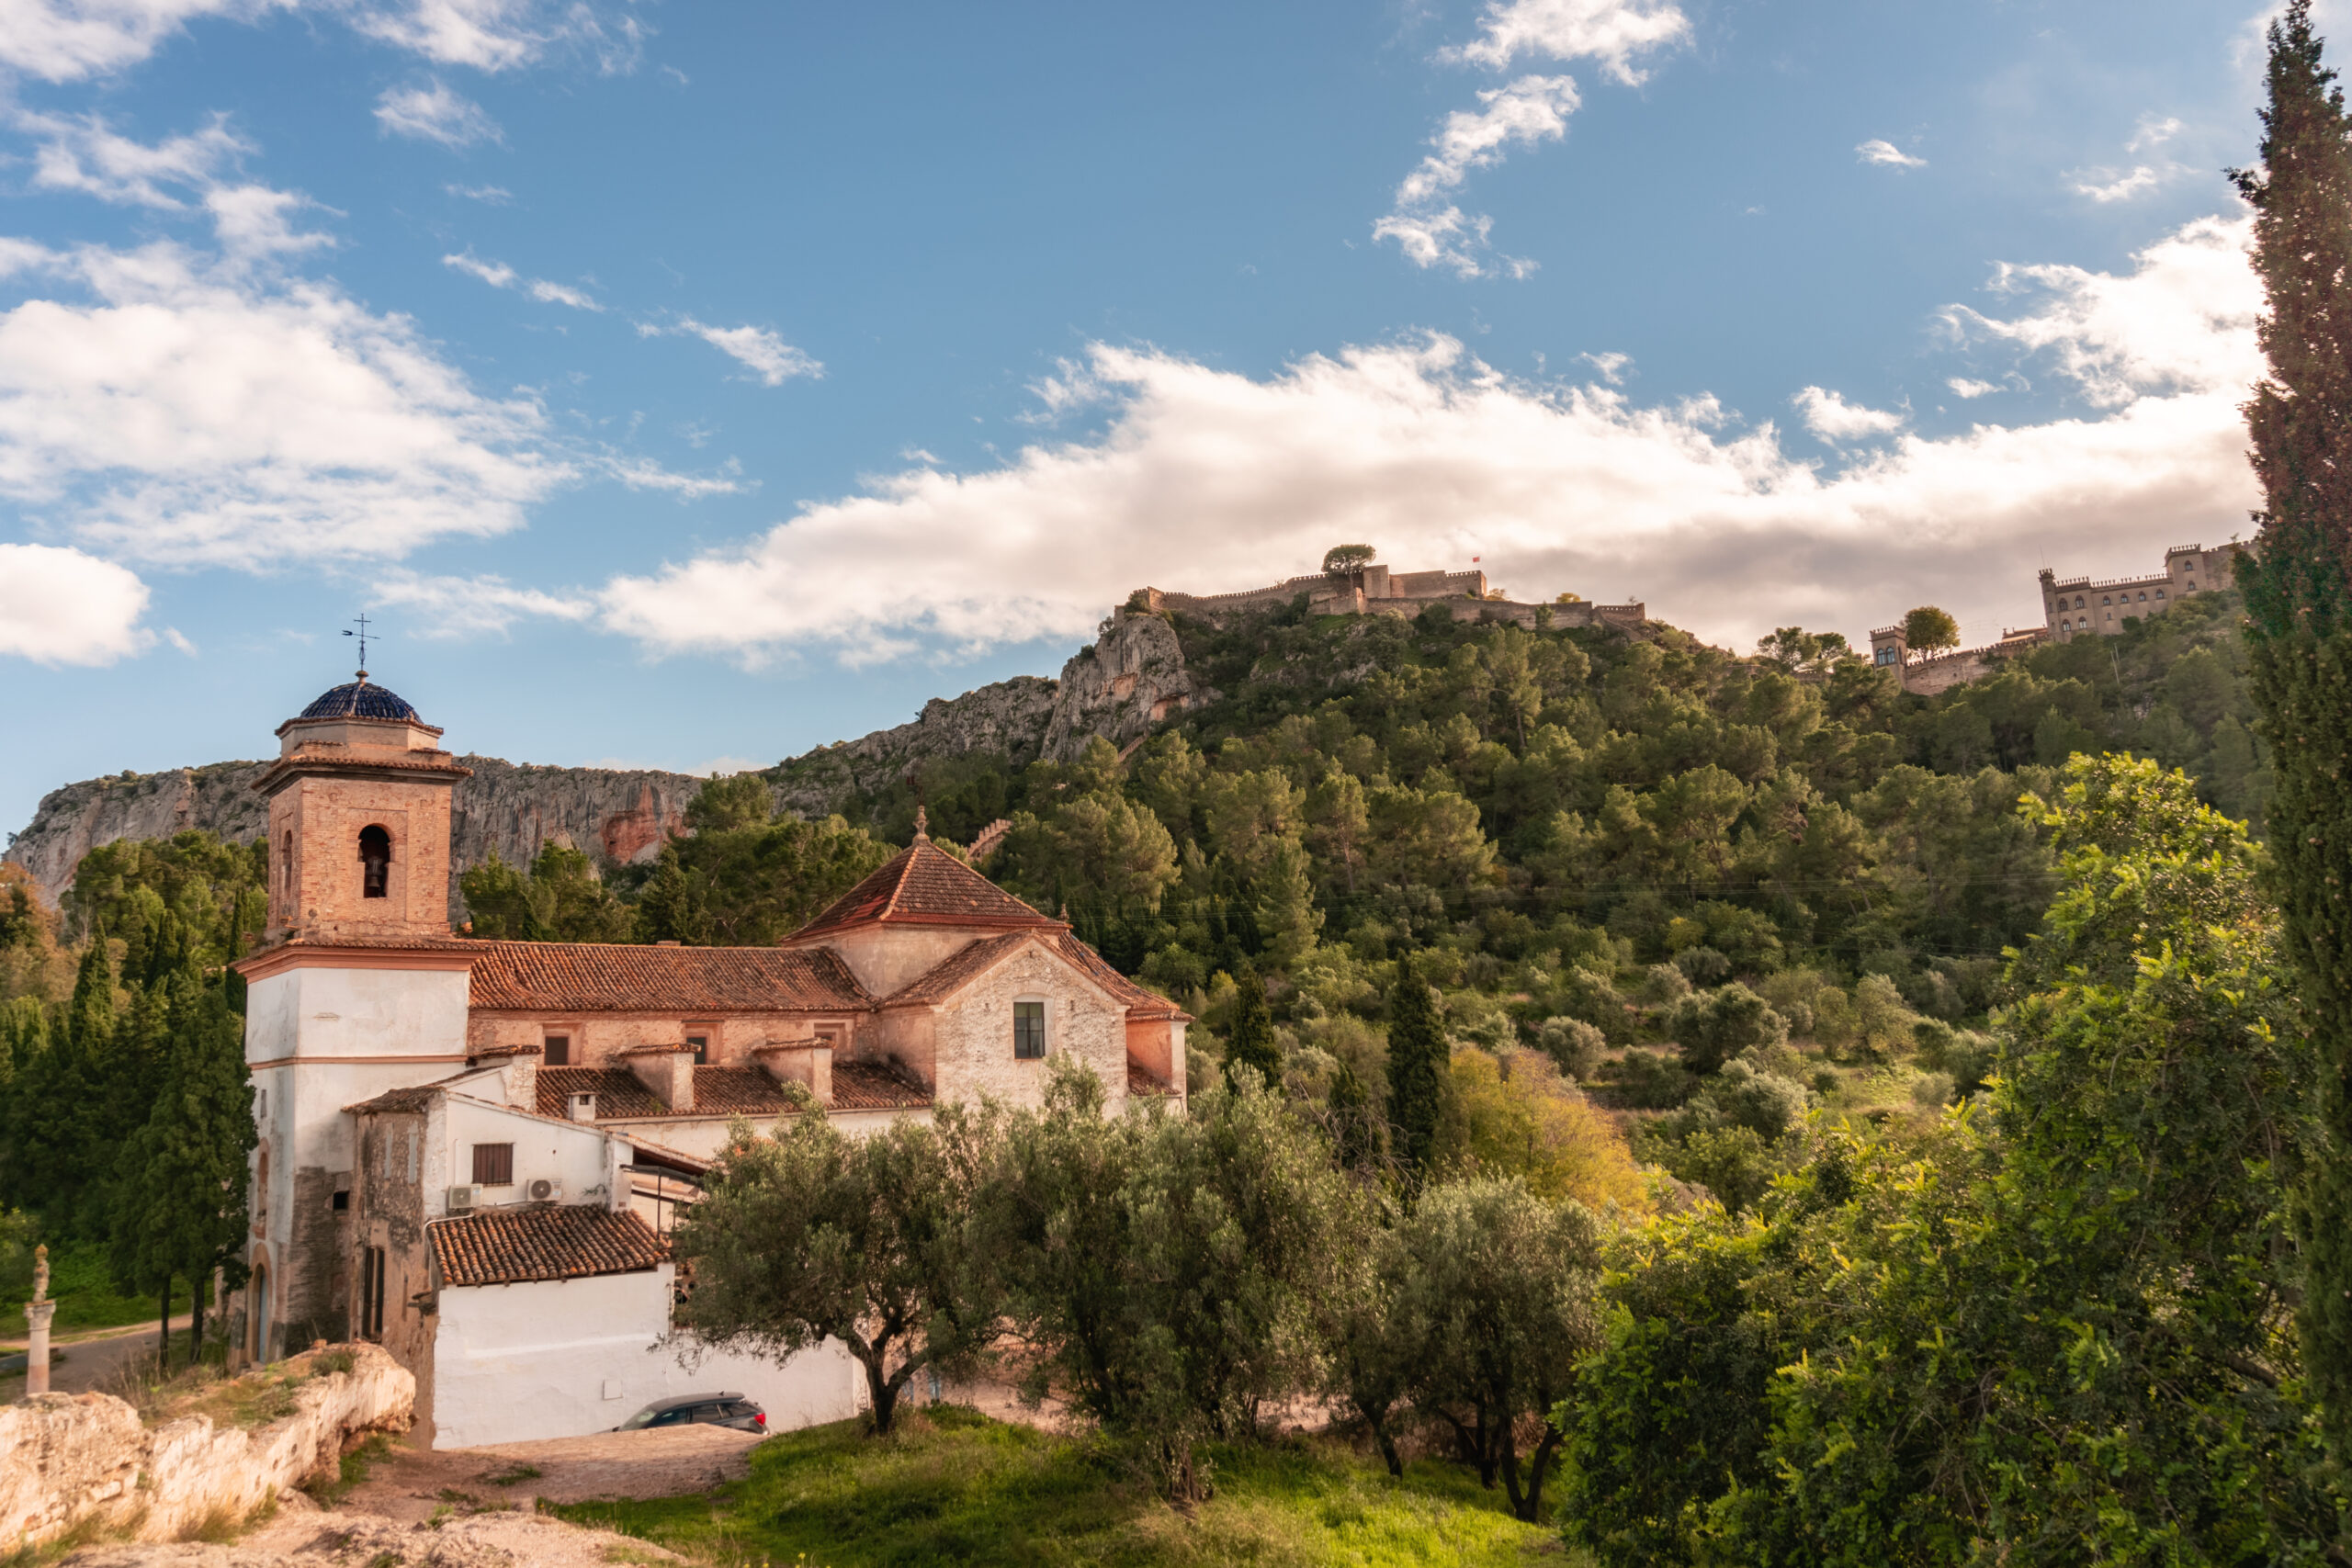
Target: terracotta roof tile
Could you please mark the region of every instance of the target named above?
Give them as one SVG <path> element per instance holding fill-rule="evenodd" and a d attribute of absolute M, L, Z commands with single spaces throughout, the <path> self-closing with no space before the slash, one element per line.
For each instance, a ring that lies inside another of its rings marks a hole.
<path fill-rule="evenodd" d="M 554 1011 L 752 1012 L 865 1010 L 872 1001 L 839 957 L 826 949 L 719 948 L 495 941 L 470 943 L 481 955 L 472 967 L 470 1004 L 474 1009 Z"/>
<path fill-rule="evenodd" d="M 933 1104 L 933 1093 L 886 1064 L 836 1061 L 832 1066 L 833 1111 L 846 1111 L 915 1109 Z"/>
<path fill-rule="evenodd" d="M 1139 987 L 1123 975 L 1072 932 L 1063 931 L 1057 940 L 1061 953 L 1127 1008 L 1129 1018 L 1160 1019 L 1191 1021 L 1191 1016 L 1168 999 Z"/>
<path fill-rule="evenodd" d="M 666 1244 L 635 1213 L 576 1205 L 537 1209 L 496 1210 L 433 1223 L 427 1229 L 445 1286 L 474 1286 L 560 1280 L 653 1269 L 670 1258 Z"/>
<path fill-rule="evenodd" d="M 858 884 L 791 938 L 796 943 L 815 935 L 876 923 L 1053 928 L 1058 925 L 922 838 Z"/>
<path fill-rule="evenodd" d="M 428 1108 L 434 1097 L 442 1091 L 436 1087 L 424 1086 L 394 1089 L 344 1109 L 352 1112 L 411 1113 L 423 1111 Z"/>
<path fill-rule="evenodd" d="M 537 1110 L 542 1115 L 568 1119 L 571 1094 L 587 1092 L 597 1094 L 596 1116 L 599 1122 L 677 1115 L 719 1117 L 736 1115 L 768 1117 L 792 1113 L 795 1108 L 780 1088 L 763 1069 L 706 1066 L 695 1068 L 695 1106 L 692 1111 L 679 1113 L 663 1105 L 635 1075 L 624 1069 L 578 1067 L 540 1068 L 537 1076 Z M 886 1110 L 920 1108 L 933 1103 L 930 1092 L 883 1064 L 837 1061 L 832 1067 L 834 1110 Z"/>
<path fill-rule="evenodd" d="M 1028 932 L 1015 932 L 977 940 L 952 954 L 884 1000 L 882 1006 L 933 1004 L 942 1001 L 1031 937 Z"/>

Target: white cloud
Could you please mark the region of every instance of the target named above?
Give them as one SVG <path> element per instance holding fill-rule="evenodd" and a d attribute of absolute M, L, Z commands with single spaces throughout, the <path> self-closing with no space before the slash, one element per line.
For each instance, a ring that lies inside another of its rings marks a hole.
<path fill-rule="evenodd" d="M 469 274 L 500 289 L 519 289 L 537 302 L 561 304 L 577 310 L 602 312 L 604 306 L 580 289 L 544 279 L 524 277 L 503 263 L 485 262 L 468 253 L 444 254 L 443 265 Z"/>
<path fill-rule="evenodd" d="M 450 182 L 443 186 L 449 195 L 494 206 L 510 204 L 513 199 L 511 193 L 503 187 L 492 186 L 469 186 Z"/>
<path fill-rule="evenodd" d="M 1561 60 L 1593 59 L 1610 74 L 1631 85 L 1645 78 L 1633 63 L 1635 56 L 1683 41 L 1690 30 L 1687 17 L 1669 0 L 1487 0 L 1477 39 L 1440 56 L 1505 71 L 1521 54 Z"/>
<path fill-rule="evenodd" d="M 2112 170 L 2099 170 L 2075 178 L 2072 187 L 2076 193 L 2102 204 L 2128 199 L 2154 190 L 2165 181 L 2165 174 L 2150 165 L 2140 165 L 2120 175 Z"/>
<path fill-rule="evenodd" d="M 683 500 L 698 500 L 712 495 L 743 493 L 758 489 L 758 481 L 742 479 L 740 459 L 729 458 L 717 474 L 693 475 L 677 473 L 649 459 L 605 453 L 585 463 L 596 472 L 632 490 L 663 491 Z M 700 440 L 689 443 L 700 447 Z"/>
<path fill-rule="evenodd" d="M 1948 379 L 1946 384 L 1954 394 L 1965 400 L 1971 400 L 1997 392 L 2003 389 L 2000 384 L 1978 379 L 1954 377 Z"/>
<path fill-rule="evenodd" d="M 1579 359 L 1584 363 L 1589 364 L 1605 381 L 1612 385 L 1622 384 L 1632 360 L 1630 355 L 1622 352 L 1611 351 L 1579 355 Z"/>
<path fill-rule="evenodd" d="M 479 141 L 503 140 L 498 125 L 478 106 L 435 78 L 424 85 L 386 89 L 379 96 L 374 113 L 383 133 L 435 141 L 450 149 L 461 148 Z"/>
<path fill-rule="evenodd" d="M 795 378 L 822 378 L 823 365 L 767 329 L 748 325 L 722 328 L 683 316 L 676 330 L 700 338 L 748 367 L 762 383 L 773 389 Z M 640 334 L 651 335 L 660 332 L 661 328 L 640 325 Z"/>
<path fill-rule="evenodd" d="M 1332 538 L 1366 539 L 1400 569 L 1483 564 L 1498 582 L 1531 599 L 1570 588 L 1596 600 L 1645 597 L 1653 614 L 1736 647 L 1792 620 L 1856 632 L 1928 595 L 1959 616 L 1971 637 L 2041 618 L 2032 576 L 2050 540 L 2064 540 L 2073 570 L 2125 571 L 2179 537 L 2226 538 L 2256 498 L 2240 417 L 2258 298 L 2244 256 L 2245 224 L 2210 220 L 2165 238 L 2117 276 L 2059 268 L 2008 268 L 1998 280 L 2018 311 L 2005 320 L 1955 311 L 1980 356 L 1997 349 L 2054 364 L 2095 400 L 2082 412 L 2010 427 L 1982 423 L 1948 435 L 1896 433 L 1861 457 L 1826 469 L 1788 451 L 1771 423 L 1745 425 L 1709 398 L 1645 408 L 1610 386 L 1529 382 L 1497 372 L 1443 336 L 1307 357 L 1262 380 L 1150 351 L 1095 345 L 1087 370 L 1116 400 L 1100 438 L 1028 446 L 999 468 L 967 475 L 911 467 L 857 496 L 809 503 L 758 538 L 609 581 L 599 594 L 602 623 L 657 653 L 713 652 L 751 660 L 826 653 L 849 665 L 914 653 L 957 657 L 1030 638 L 1087 637 L 1104 608 L 1144 582 L 1205 592 L 1250 587 L 1311 568 Z"/>
<path fill-rule="evenodd" d="M 368 585 L 371 604 L 401 607 L 413 612 L 409 623 L 420 637 L 452 637 L 490 633 L 505 635 L 519 619 L 584 620 L 594 613 L 594 601 L 586 596 L 517 588 L 500 576 L 428 576 L 393 568 L 370 575 Z"/>
<path fill-rule="evenodd" d="M 205 204 L 213 218 L 216 232 L 225 252 L 238 258 L 257 258 L 334 247 L 337 242 L 330 235 L 315 231 L 298 231 L 291 225 L 291 215 L 315 205 L 304 197 L 258 185 L 217 187 L 206 193 Z"/>
<path fill-rule="evenodd" d="M 1464 213 L 1452 197 L 1470 172 L 1498 164 L 1509 149 L 1560 140 L 1581 99 L 1571 76 L 1528 74 L 1478 94 L 1480 109 L 1453 111 L 1430 140 L 1433 150 L 1399 185 L 1391 211 L 1374 224 L 1374 238 L 1395 241 L 1407 259 L 1423 268 L 1444 265 L 1464 278 L 1500 275 L 1524 278 L 1537 268 L 1531 259 L 1490 254 L 1491 218 Z M 1521 54 L 1565 62 L 1589 59 L 1627 85 L 1644 79 L 1632 62 L 1638 55 L 1681 41 L 1689 32 L 1688 19 L 1669 0 L 1487 0 L 1476 40 L 1441 52 L 1439 59 L 1505 71 Z"/>
<path fill-rule="evenodd" d="M 308 558 L 394 558 L 436 536 L 492 535 L 522 525 L 526 508 L 575 477 L 573 467 L 551 447 L 536 401 L 484 398 L 432 349 L 405 317 L 372 313 L 329 283 L 254 279 L 169 243 L 130 251 L 36 252 L 28 262 L 65 287 L 0 313 L 0 492 L 107 554 L 167 562 L 266 570 Z"/>
<path fill-rule="evenodd" d="M 33 544 L 0 543 L 0 655 L 18 657 L 44 664 L 103 665 L 141 651 L 153 639 L 138 624 L 149 603 L 149 590 L 131 570 L 74 549 Z"/>
<path fill-rule="evenodd" d="M 38 138 L 32 183 L 39 188 L 80 192 L 107 201 L 182 211 L 187 204 L 164 187 L 200 191 L 212 186 L 251 146 L 228 129 L 226 115 L 217 114 L 199 130 L 149 145 L 114 132 L 102 116 L 71 117 L 20 112 L 14 119 L 17 129 Z"/>
<path fill-rule="evenodd" d="M 1398 186 L 1393 211 L 1374 225 L 1374 238 L 1396 240 L 1408 259 L 1423 267 L 1445 264 L 1464 278 L 1484 276 L 1489 269 L 1482 260 L 1490 220 L 1467 218 L 1447 198 L 1472 170 L 1492 166 L 1510 149 L 1565 138 L 1568 118 L 1579 105 L 1578 90 L 1571 77 L 1530 75 L 1477 94 L 1481 109 L 1453 111 L 1430 141 L 1434 151 Z"/>
<path fill-rule="evenodd" d="M 647 28 L 625 10 L 604 16 L 581 0 L 0 0 L 0 68 L 59 83 L 115 72 L 144 60 L 189 23 L 208 17 L 252 24 L 277 11 L 302 9 L 336 15 L 365 35 L 438 63 L 496 72 L 529 64 L 560 49 L 587 57 L 606 73 L 628 72 L 639 62 Z"/>
<path fill-rule="evenodd" d="M 2126 144 L 2126 151 L 2136 153 L 2169 141 L 2186 128 L 2184 122 L 2177 118 L 2145 115 L 2139 120 L 2133 138 Z"/>
<path fill-rule="evenodd" d="M 1839 394 L 1809 385 L 1792 399 L 1809 430 L 1823 440 L 1835 444 L 1894 433 L 1908 421 L 1905 413 L 1848 403 Z"/>
<path fill-rule="evenodd" d="M 1859 144 L 1855 150 L 1860 162 L 1870 164 L 1907 168 L 1926 167 L 1926 160 L 1906 153 L 1888 141 L 1873 139 Z"/>

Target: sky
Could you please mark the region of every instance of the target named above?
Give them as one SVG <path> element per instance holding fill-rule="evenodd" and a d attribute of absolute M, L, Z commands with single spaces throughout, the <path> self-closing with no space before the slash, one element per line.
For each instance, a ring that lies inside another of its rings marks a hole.
<path fill-rule="evenodd" d="M 2168 546 L 2248 536 L 2255 495 L 2237 406 L 2260 371 L 2245 211 L 2222 171 L 2255 158 L 2263 11 L 2201 0 L 1469 0 L 1114 6 L 526 0 L 0 0 L 0 829 L 66 781 L 271 753 L 275 726 L 356 668 L 353 617 L 369 617 L 369 669 L 464 750 L 535 762 L 732 771 L 912 718 L 926 698 L 1060 665 L 1134 587 L 1225 592 L 1316 570 L 1327 546 L 1363 541 L 1398 570 L 1480 568 L 1514 597 L 1625 601 L 1735 649 L 1788 624 L 1864 637 L 1920 603 L 1950 609 L 1971 645 L 2041 620 L 2034 575 L 2152 570 Z"/>

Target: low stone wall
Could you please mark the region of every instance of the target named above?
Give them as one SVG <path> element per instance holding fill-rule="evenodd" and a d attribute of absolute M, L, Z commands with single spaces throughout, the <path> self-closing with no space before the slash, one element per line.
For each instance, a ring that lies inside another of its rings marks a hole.
<path fill-rule="evenodd" d="M 353 1356 L 353 1371 L 311 1377 L 295 1389 L 294 1414 L 254 1429 L 224 1427 L 202 1415 L 145 1427 L 133 1405 L 101 1393 L 39 1395 L 0 1409 L 0 1551 L 40 1544 L 95 1518 L 102 1529 L 150 1541 L 180 1540 L 211 1517 L 246 1515 L 274 1494 L 335 1462 L 355 1437 L 368 1431 L 404 1431 L 413 1421 L 415 1379 L 379 1348 L 365 1344 L 333 1348 Z M 248 1376 L 283 1376 L 288 1364 L 277 1362 Z"/>

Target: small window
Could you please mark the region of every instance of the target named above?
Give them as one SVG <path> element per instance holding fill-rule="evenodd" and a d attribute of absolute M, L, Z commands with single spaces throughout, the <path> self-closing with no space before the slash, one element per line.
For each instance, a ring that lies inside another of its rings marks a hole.
<path fill-rule="evenodd" d="M 543 1047 L 543 1065 L 548 1066 L 562 1066 L 571 1065 L 570 1041 L 567 1035 L 549 1035 L 545 1037 Z"/>
<path fill-rule="evenodd" d="M 695 1064 L 698 1066 L 708 1064 L 708 1036 L 704 1034 L 688 1034 L 685 1038 L 685 1043 L 693 1048 Z"/>
<path fill-rule="evenodd" d="M 360 1300 L 361 1337 L 372 1340 L 380 1340 L 384 1331 L 387 1261 L 385 1248 L 370 1247 L 363 1248 Z"/>
<path fill-rule="evenodd" d="M 2159 601 L 2164 600 L 2165 596 L 2164 592 L 2161 588 L 2155 591 L 2154 598 Z"/>
<path fill-rule="evenodd" d="M 332 1212 L 347 1212 L 350 1206 L 350 1194 L 348 1190 L 334 1191 L 331 1201 Z"/>
<path fill-rule="evenodd" d="M 497 1144 L 479 1144 L 472 1145 L 472 1184 L 487 1187 L 513 1185 L 513 1145 L 509 1143 Z"/>
<path fill-rule="evenodd" d="M 2186 589 L 2188 591 L 2195 591 L 2197 585 L 2193 579 L 2188 579 L 2186 583 Z"/>
<path fill-rule="evenodd" d="M 1014 1017 L 1014 1054 L 1017 1059 L 1038 1059 L 1046 1056 L 1045 1004 L 1041 1001 L 1016 1001 L 1013 1006 Z"/>
<path fill-rule="evenodd" d="M 382 826 L 371 825 L 362 829 L 359 838 L 359 857 L 363 863 L 363 897 L 369 898 L 387 897 L 388 874 L 391 853 L 391 844 L 389 833 Z"/>

